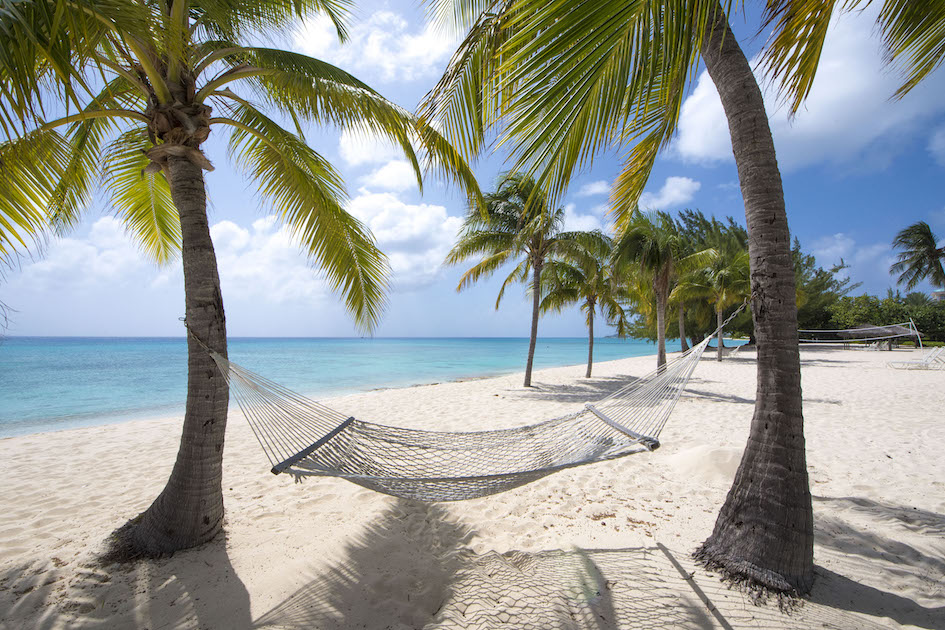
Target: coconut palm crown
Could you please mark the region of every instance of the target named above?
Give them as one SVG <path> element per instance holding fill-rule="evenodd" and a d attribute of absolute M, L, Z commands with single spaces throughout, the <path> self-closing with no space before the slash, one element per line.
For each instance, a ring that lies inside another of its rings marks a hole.
<path fill-rule="evenodd" d="M 933 286 L 945 288 L 945 246 L 940 247 L 938 238 L 927 223 L 920 221 L 905 228 L 896 234 L 892 246 L 900 250 L 897 260 L 890 268 L 890 273 L 899 275 L 897 283 L 906 285 L 906 290 L 913 290 L 923 279 L 928 279 Z"/>
<path fill-rule="evenodd" d="M 479 192 L 466 164 L 441 136 L 349 74 L 325 62 L 292 52 L 253 45 L 253 41 L 283 33 L 296 21 L 317 14 L 327 15 L 345 40 L 348 0 L 0 0 L 0 127 L 7 139 L 0 146 L 0 255 L 8 259 L 32 247 L 48 233 L 65 231 L 76 224 L 101 187 L 126 230 L 155 262 L 165 263 L 182 256 L 188 341 L 188 393 L 180 451 L 166 488 L 146 512 L 120 531 L 130 553 L 161 554 L 203 543 L 219 533 L 223 520 L 221 468 L 229 389 L 206 348 L 226 356 L 225 318 L 216 261 L 207 221 L 204 171 L 214 168 L 201 147 L 214 130 L 227 133 L 230 157 L 344 301 L 357 323 L 368 331 L 376 325 L 384 307 L 389 266 L 366 227 L 345 211 L 347 194 L 340 174 L 305 141 L 304 124 L 328 125 L 383 137 L 402 149 L 420 181 L 424 165 L 458 180 L 474 198 Z"/>
<path fill-rule="evenodd" d="M 614 276 L 611 261 L 613 253 L 613 239 L 599 231 L 593 231 L 564 258 L 549 261 L 546 265 L 540 309 L 542 313 L 551 311 L 559 312 L 569 305 L 578 304 L 585 314 L 588 331 L 588 359 L 585 377 L 592 377 L 595 314 L 599 311 L 606 322 L 614 326 L 618 335 L 622 337 L 627 333 L 628 323 L 623 303 L 626 299 L 626 291 Z"/>
<path fill-rule="evenodd" d="M 670 296 L 679 274 L 711 262 L 715 255 L 714 250 L 708 248 L 695 252 L 688 251 L 689 243 L 685 234 L 681 232 L 675 220 L 666 212 L 638 212 L 632 216 L 622 234 L 617 238 L 613 256 L 616 267 L 632 274 L 635 268 L 643 272 L 651 282 L 656 303 L 657 367 L 662 367 L 666 362 L 665 332 L 666 326 L 666 314 Z"/>

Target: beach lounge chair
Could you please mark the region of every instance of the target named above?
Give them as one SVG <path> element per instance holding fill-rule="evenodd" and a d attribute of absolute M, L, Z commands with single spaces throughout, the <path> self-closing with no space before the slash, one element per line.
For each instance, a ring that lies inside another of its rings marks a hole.
<path fill-rule="evenodd" d="M 896 369 L 945 369 L 945 346 L 932 349 L 926 356 L 921 359 L 908 361 L 892 362 L 887 363 L 887 366 Z"/>

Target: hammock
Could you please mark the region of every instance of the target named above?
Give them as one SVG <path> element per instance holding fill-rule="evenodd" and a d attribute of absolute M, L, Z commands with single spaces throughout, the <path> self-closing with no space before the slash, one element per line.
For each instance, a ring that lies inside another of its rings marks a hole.
<path fill-rule="evenodd" d="M 208 351 L 229 384 L 230 390 L 272 465 L 273 474 L 290 473 L 297 481 L 306 476 L 333 476 L 388 495 L 423 501 L 458 501 L 491 495 L 524 485 L 560 470 L 658 449 L 661 431 L 714 332 L 696 346 L 667 362 L 662 368 L 632 382 L 608 396 L 573 413 L 536 424 L 483 432 L 438 432 L 387 426 L 357 419 L 309 399 L 232 362 L 195 339 Z M 725 323 L 741 311 L 744 304 Z"/>
<path fill-rule="evenodd" d="M 921 334 L 917 329 L 911 318 L 909 322 L 880 326 L 867 324 L 855 328 L 845 329 L 798 329 L 800 343 L 832 344 L 848 344 L 852 342 L 861 342 L 878 343 L 904 337 L 914 337 L 921 348 Z"/>

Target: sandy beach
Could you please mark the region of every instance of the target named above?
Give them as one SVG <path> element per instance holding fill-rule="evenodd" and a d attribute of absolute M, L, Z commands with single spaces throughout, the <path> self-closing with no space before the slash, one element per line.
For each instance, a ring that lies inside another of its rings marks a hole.
<path fill-rule="evenodd" d="M 793 611 L 781 612 L 775 602 L 760 606 L 692 563 L 690 554 L 710 532 L 745 445 L 755 395 L 755 360 L 750 349 L 720 363 L 705 355 L 661 437 L 660 450 L 562 472 L 504 494 L 460 503 L 423 504 L 387 497 L 339 480 L 276 478 L 237 409 L 231 409 L 224 465 L 226 536 L 202 548 L 131 566 L 102 565 L 95 560 L 110 532 L 148 506 L 164 485 L 179 443 L 179 418 L 149 420 L 0 440 L 0 628 L 144 628 L 148 629 L 247 628 L 387 629 L 438 628 L 945 628 L 945 372 L 890 370 L 885 362 L 915 358 L 914 351 L 877 352 L 805 347 L 802 351 L 807 448 L 816 527 L 816 583 L 810 599 Z M 572 411 L 653 368 L 653 356 L 596 364 L 594 378 L 582 379 L 584 366 L 539 370 L 532 390 L 522 389 L 520 375 L 370 392 L 322 401 L 363 420 L 428 429 L 476 430 L 530 423 Z"/>

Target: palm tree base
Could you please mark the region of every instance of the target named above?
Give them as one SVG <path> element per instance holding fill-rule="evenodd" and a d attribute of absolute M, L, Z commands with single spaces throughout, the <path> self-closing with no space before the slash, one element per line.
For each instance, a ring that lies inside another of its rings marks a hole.
<path fill-rule="evenodd" d="M 196 530 L 183 524 L 190 533 L 183 535 L 177 530 L 166 527 L 158 527 L 157 523 L 162 520 L 153 515 L 153 506 L 148 510 L 128 521 L 109 535 L 107 547 L 102 559 L 107 562 L 132 562 L 142 559 L 151 559 L 169 556 L 176 552 L 200 546 L 216 538 L 223 530 L 223 517 L 214 522 L 197 524 Z"/>
<path fill-rule="evenodd" d="M 791 581 L 779 573 L 755 564 L 745 559 L 738 553 L 733 553 L 730 547 L 714 544 L 711 540 L 706 542 L 693 553 L 693 558 L 707 570 L 720 574 L 723 580 L 737 585 L 751 592 L 764 595 L 770 593 L 792 597 L 796 597 L 809 593 L 813 583 L 813 578 Z"/>

